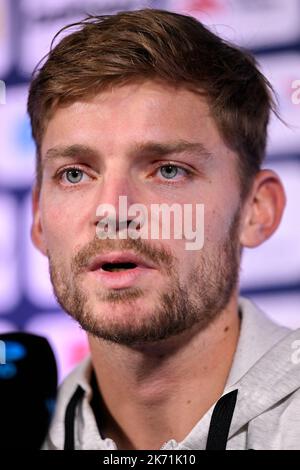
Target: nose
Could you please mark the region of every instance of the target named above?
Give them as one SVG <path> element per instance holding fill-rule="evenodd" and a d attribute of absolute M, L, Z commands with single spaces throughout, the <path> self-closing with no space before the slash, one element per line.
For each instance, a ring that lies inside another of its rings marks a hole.
<path fill-rule="evenodd" d="M 138 194 L 138 190 L 134 182 L 127 172 L 123 171 L 123 172 L 116 173 L 104 176 L 103 180 L 100 184 L 99 190 L 97 196 L 97 201 L 95 213 L 95 225 L 98 225 L 100 220 L 104 217 L 114 221 L 117 231 L 127 228 L 132 220 L 134 219 L 134 215 L 128 215 L 128 208 L 133 204 L 140 201 L 140 195 Z"/>

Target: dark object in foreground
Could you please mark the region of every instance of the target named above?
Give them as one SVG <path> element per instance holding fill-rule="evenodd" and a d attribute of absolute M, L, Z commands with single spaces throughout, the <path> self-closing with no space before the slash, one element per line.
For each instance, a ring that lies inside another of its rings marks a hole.
<path fill-rule="evenodd" d="M 54 406 L 57 388 L 57 367 L 53 352 L 47 340 L 42 337 L 26 333 L 9 333 L 0 335 L 1 347 L 0 380 L 0 449 L 39 449 L 45 439 Z"/>

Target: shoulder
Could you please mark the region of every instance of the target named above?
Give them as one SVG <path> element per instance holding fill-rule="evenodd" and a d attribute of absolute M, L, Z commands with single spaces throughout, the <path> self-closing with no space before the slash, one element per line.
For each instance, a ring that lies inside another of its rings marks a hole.
<path fill-rule="evenodd" d="M 249 423 L 248 442 L 249 448 L 260 450 L 300 450 L 300 385 L 294 392 L 255 418 Z"/>

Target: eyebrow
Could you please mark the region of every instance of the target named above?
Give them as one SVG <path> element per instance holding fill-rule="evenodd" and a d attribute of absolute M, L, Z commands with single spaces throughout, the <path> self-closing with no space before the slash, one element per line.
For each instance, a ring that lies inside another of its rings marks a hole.
<path fill-rule="evenodd" d="M 44 161 L 62 158 L 74 158 L 77 156 L 89 156 L 96 155 L 99 153 L 91 147 L 84 145 L 78 144 L 74 144 L 69 146 L 58 146 L 48 149 L 43 159 Z"/>
<path fill-rule="evenodd" d="M 201 157 L 201 160 L 208 161 L 213 158 L 213 154 L 207 150 L 207 149 L 201 142 L 191 142 L 182 140 L 163 143 L 150 141 L 144 142 L 134 143 L 128 153 L 130 156 L 144 158 L 148 156 L 157 157 L 188 153 Z M 101 156 L 100 152 L 96 149 L 92 147 L 80 144 L 75 144 L 68 146 L 58 146 L 48 149 L 43 159 L 44 161 L 63 158 L 88 158 Z"/>

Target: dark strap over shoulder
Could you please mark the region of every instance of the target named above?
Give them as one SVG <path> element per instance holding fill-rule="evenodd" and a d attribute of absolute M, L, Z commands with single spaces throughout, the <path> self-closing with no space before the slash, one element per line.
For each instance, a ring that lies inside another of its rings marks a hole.
<path fill-rule="evenodd" d="M 238 391 L 237 389 L 221 397 L 216 404 L 214 408 L 210 424 L 207 441 L 206 450 L 226 450 L 227 441 L 230 427 L 236 403 Z"/>
<path fill-rule="evenodd" d="M 65 416 L 65 433 L 64 450 L 75 450 L 75 444 L 74 440 L 75 432 L 75 414 L 77 405 L 83 396 L 84 395 L 84 391 L 81 386 L 78 386 L 75 392 L 70 400 L 66 409 Z"/>

